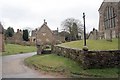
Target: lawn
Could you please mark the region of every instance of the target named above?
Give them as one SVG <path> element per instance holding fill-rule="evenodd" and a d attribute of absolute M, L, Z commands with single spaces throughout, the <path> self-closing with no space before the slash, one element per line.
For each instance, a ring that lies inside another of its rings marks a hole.
<path fill-rule="evenodd" d="M 30 57 L 26 59 L 25 58 L 25 62 L 28 66 L 36 68 L 38 70 L 42 70 L 47 72 L 51 72 L 55 73 L 53 72 L 58 72 L 63 74 L 67 76 L 68 77 L 101 77 L 105 78 L 106 77 L 113 78 L 117 78 L 118 76 L 118 70 L 117 68 L 113 68 L 99 69 L 90 69 L 84 70 L 81 65 L 80 65 L 76 62 L 67 58 L 60 56 L 58 56 L 54 54 L 48 54 L 46 55 L 37 55 Z"/>
<path fill-rule="evenodd" d="M 14 44 L 5 44 L 5 53 L 4 51 L 2 55 L 5 56 L 3 55 L 7 55 L 20 54 L 18 53 L 22 54 L 22 53 L 35 52 L 36 51 L 36 47 L 34 46 L 25 46 Z"/>
<path fill-rule="evenodd" d="M 118 39 L 113 39 L 112 42 L 104 40 L 87 40 L 87 46 L 89 49 L 90 50 L 117 50 L 118 48 Z M 79 40 L 79 41 L 65 42 L 67 43 L 60 44 L 60 46 L 73 48 L 77 48 L 82 49 L 83 47 L 83 40 Z"/>

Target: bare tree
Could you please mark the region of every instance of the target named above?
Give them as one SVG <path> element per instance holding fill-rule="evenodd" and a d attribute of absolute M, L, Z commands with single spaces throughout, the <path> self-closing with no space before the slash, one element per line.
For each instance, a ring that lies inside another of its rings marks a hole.
<path fill-rule="evenodd" d="M 68 18 L 64 20 L 61 24 L 62 28 L 66 30 L 68 32 L 69 32 L 71 37 L 69 38 L 72 40 L 77 40 L 78 38 L 78 33 L 82 34 L 83 32 L 83 26 L 81 22 L 82 21 L 80 21 L 77 19 L 72 18 Z"/>

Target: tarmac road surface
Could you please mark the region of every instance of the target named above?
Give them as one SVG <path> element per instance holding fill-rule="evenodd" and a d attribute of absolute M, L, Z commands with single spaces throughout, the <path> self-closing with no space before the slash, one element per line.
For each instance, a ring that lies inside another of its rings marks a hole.
<path fill-rule="evenodd" d="M 2 78 L 56 78 L 56 76 L 52 76 L 47 74 L 44 74 L 39 72 L 24 65 L 24 62 L 23 62 L 25 58 L 32 56 L 36 54 L 36 52 L 34 52 L 32 53 L 19 54 L 15 55 L 3 56 L 2 58 L 0 55 L 0 64 L 2 64 L 2 66 L 1 65 L 0 68 L 1 71 L 0 72 L 2 72 Z M 1 66 L 2 67 L 2 71 L 1 68 Z"/>

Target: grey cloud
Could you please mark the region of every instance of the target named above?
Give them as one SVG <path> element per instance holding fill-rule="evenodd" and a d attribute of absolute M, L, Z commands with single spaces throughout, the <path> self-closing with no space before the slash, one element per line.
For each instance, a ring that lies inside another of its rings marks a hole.
<path fill-rule="evenodd" d="M 8 3 L 4 5 L 1 7 L 0 8 L 0 18 L 6 18 L 10 20 L 12 24 L 18 24 L 24 26 L 22 27 L 26 27 L 26 25 L 30 26 L 31 27 L 38 27 L 42 25 L 43 21 L 43 19 L 47 19 L 45 20 L 48 21 L 48 25 L 51 27 L 49 28 L 56 29 L 56 27 L 60 27 L 61 22 L 65 19 L 71 17 L 76 18 L 82 21 L 83 20 L 82 17 L 83 16 L 82 13 L 85 12 L 86 12 L 86 20 L 87 18 L 86 23 L 87 21 L 86 26 L 92 26 L 92 25 L 96 27 L 97 29 L 98 25 L 98 15 L 99 17 L 98 12 L 98 8 L 101 6 L 97 4 L 95 4 L 90 1 L 87 2 L 83 1 L 84 2 L 83 4 L 82 1 L 83 0 L 81 0 L 79 4 L 81 5 L 78 5 L 78 4 L 74 6 L 74 5 L 69 7 L 65 6 L 65 8 L 61 5 L 57 6 L 57 4 L 50 8 L 48 7 L 51 6 L 52 6 L 52 3 L 48 3 L 51 5 L 47 5 L 47 7 L 44 7 L 44 6 L 44 4 L 42 8 L 38 9 L 40 8 L 39 7 L 35 8 L 35 6 L 32 11 L 31 7 L 32 9 L 31 5 L 29 8 L 29 6 L 25 6 L 25 4 L 30 4 L 28 3 L 23 3 L 24 5 L 19 4 L 13 5 L 15 3 L 8 4 Z M 97 3 L 98 0 L 95 2 Z M 69 4 L 68 2 L 66 5 Z M 91 24 L 89 23 L 92 22 Z M 96 0 L 92 0 L 94 1 Z M 45 8 L 44 10 L 43 8 Z M 41 9 L 43 10 L 41 10 L 39 9 Z M 94 21 L 94 25 L 93 23 Z"/>

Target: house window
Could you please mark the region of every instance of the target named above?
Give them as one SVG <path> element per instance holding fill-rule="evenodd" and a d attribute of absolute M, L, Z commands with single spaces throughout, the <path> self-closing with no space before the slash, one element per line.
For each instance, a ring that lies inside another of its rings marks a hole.
<path fill-rule="evenodd" d="M 115 19 L 116 18 L 115 9 L 111 6 L 107 7 L 106 7 L 104 15 L 104 23 L 105 29 L 107 29 L 112 28 L 116 26 L 115 23 L 116 22 Z"/>
<path fill-rule="evenodd" d="M 36 41 L 36 39 L 33 39 L 33 41 Z"/>
<path fill-rule="evenodd" d="M 49 39 L 46 39 L 47 42 L 49 42 Z"/>
<path fill-rule="evenodd" d="M 47 33 L 42 33 L 43 36 L 47 35 L 45 34 Z"/>

